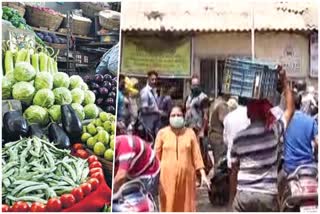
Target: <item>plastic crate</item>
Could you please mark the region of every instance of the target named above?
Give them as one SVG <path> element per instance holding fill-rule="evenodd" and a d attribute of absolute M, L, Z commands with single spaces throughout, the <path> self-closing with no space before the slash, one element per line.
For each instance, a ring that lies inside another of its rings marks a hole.
<path fill-rule="evenodd" d="M 253 62 L 249 60 L 233 58 L 226 59 L 224 70 L 224 75 L 222 91 L 223 93 L 228 94 L 254 99 L 271 98 L 274 96 L 276 91 L 277 77 L 276 64 L 269 64 L 257 61 Z"/>

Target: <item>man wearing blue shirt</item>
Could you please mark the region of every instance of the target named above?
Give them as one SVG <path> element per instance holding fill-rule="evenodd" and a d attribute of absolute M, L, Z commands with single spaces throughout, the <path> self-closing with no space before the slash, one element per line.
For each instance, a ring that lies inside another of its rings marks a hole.
<path fill-rule="evenodd" d="M 316 147 L 318 143 L 317 139 L 318 133 L 318 125 L 314 118 L 300 111 L 301 101 L 301 95 L 295 94 L 295 100 L 296 110 L 292 119 L 289 125 L 285 134 L 284 155 L 284 170 L 287 175 L 293 172 L 298 166 L 308 164 L 316 164 L 314 155 L 313 150 L 312 142 L 314 142 Z"/>

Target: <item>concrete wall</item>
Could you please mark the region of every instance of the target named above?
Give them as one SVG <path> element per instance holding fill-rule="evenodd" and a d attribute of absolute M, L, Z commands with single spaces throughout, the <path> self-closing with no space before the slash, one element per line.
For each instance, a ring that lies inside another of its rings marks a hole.
<path fill-rule="evenodd" d="M 309 34 L 282 32 L 256 32 L 255 37 L 255 56 L 256 58 L 270 61 L 286 65 L 288 72 L 288 76 L 293 79 L 298 78 L 305 78 L 317 88 L 317 79 L 313 79 L 309 78 L 309 64 L 310 60 L 309 55 Z M 251 36 L 250 32 L 245 32 L 241 33 L 220 33 L 198 34 L 194 36 L 194 54 L 193 69 L 195 73 L 198 73 L 200 69 L 200 59 L 204 58 L 225 57 L 229 55 L 236 56 L 247 56 L 251 57 Z"/>

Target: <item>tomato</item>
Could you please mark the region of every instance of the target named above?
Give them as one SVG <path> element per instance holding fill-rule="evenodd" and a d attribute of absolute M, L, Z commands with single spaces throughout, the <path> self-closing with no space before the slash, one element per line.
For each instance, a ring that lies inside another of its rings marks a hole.
<path fill-rule="evenodd" d="M 89 153 L 86 151 L 82 149 L 80 149 L 76 151 L 76 156 L 79 157 L 83 159 L 85 159 L 89 157 Z"/>
<path fill-rule="evenodd" d="M 100 182 L 99 179 L 95 178 L 90 178 L 87 182 L 91 184 L 92 188 L 92 190 L 96 190 L 98 187 Z"/>
<path fill-rule="evenodd" d="M 8 205 L 4 204 L 2 204 L 2 212 L 8 212 L 10 207 Z"/>
<path fill-rule="evenodd" d="M 83 149 L 84 147 L 82 143 L 77 143 L 73 144 L 72 148 L 76 151 L 80 149 Z"/>
<path fill-rule="evenodd" d="M 91 175 L 97 172 L 99 172 L 103 173 L 103 172 L 102 168 L 92 168 L 91 170 L 90 168 L 89 174 Z"/>
<path fill-rule="evenodd" d="M 60 198 L 62 205 L 63 208 L 68 208 L 74 205 L 76 202 L 75 196 L 71 194 L 65 194 L 60 197 Z"/>
<path fill-rule="evenodd" d="M 92 187 L 90 183 L 84 183 L 80 185 L 80 187 L 82 190 L 85 196 L 86 196 L 91 193 L 92 189 Z"/>
<path fill-rule="evenodd" d="M 89 155 L 88 162 L 90 164 L 94 162 L 99 160 L 98 159 L 97 156 L 93 155 L 91 155 L 90 157 Z"/>
<path fill-rule="evenodd" d="M 104 177 L 103 173 L 99 172 L 97 172 L 95 173 L 90 176 L 91 178 L 95 178 L 99 180 L 99 182 L 100 182 L 104 181 Z"/>
<path fill-rule="evenodd" d="M 46 206 L 43 204 L 38 202 L 34 202 L 31 206 L 30 211 L 33 212 L 46 212 Z"/>
<path fill-rule="evenodd" d="M 92 168 L 102 168 L 102 164 L 98 161 L 95 161 L 93 162 L 89 165 L 90 170 Z"/>
<path fill-rule="evenodd" d="M 46 206 L 47 212 L 57 212 L 62 210 L 62 204 L 59 198 L 53 198 L 49 199 Z"/>
<path fill-rule="evenodd" d="M 28 212 L 29 210 L 29 206 L 26 202 L 20 201 L 16 202 L 15 202 L 12 207 L 12 210 L 10 211 L 15 212 Z"/>
<path fill-rule="evenodd" d="M 82 188 L 78 187 L 76 188 L 74 188 L 71 192 L 71 194 L 75 197 L 76 201 L 77 202 L 81 201 L 84 197 L 84 194 Z"/>

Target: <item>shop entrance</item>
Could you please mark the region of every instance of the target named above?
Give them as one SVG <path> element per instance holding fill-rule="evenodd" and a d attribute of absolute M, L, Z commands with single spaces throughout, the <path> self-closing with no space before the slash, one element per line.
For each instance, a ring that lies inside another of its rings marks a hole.
<path fill-rule="evenodd" d="M 219 92 L 222 88 L 223 74 L 225 59 L 211 58 L 207 59 L 201 59 L 200 64 L 200 81 L 204 91 L 207 94 L 211 97 L 217 97 Z"/>

